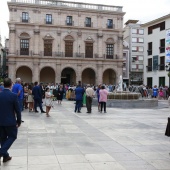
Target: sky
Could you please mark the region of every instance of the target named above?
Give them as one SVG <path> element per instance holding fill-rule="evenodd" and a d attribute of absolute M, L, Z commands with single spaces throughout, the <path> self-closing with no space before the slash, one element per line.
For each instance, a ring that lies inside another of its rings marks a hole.
<path fill-rule="evenodd" d="M 153 20 L 168 14 L 170 14 L 170 0 L 92 0 L 70 0 L 73 1 L 77 2 L 92 3 L 101 4 L 119 6 L 123 6 L 123 12 L 127 12 L 126 13 L 124 17 L 124 23 L 128 20 L 130 19 L 139 20 L 139 23 L 142 24 Z M 7 1 L 12 1 L 10 0 L 0 0 L 0 34 L 2 39 L 1 43 L 4 44 L 5 37 L 8 38 L 8 32 L 9 34 L 7 22 L 9 19 L 9 14 L 7 5 Z"/>

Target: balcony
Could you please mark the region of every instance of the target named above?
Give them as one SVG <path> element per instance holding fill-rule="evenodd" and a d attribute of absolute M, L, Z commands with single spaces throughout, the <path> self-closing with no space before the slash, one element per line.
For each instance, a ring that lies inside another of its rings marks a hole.
<path fill-rule="evenodd" d="M 46 24 L 50 24 L 49 25 L 54 23 L 53 18 L 52 20 L 48 20 L 44 19 L 44 23 Z"/>
<path fill-rule="evenodd" d="M 89 23 L 86 23 L 85 21 L 84 26 L 87 27 L 93 27 L 93 22 Z"/>
<path fill-rule="evenodd" d="M 28 19 L 20 17 L 20 22 L 25 23 L 30 23 L 30 16 Z"/>
<path fill-rule="evenodd" d="M 160 64 L 159 67 L 160 72 L 161 70 L 165 70 L 165 64 Z"/>
<path fill-rule="evenodd" d="M 16 53 L 16 55 L 21 56 L 32 56 L 33 54 L 33 52 L 28 50 L 27 52 L 27 50 L 23 51 L 17 50 Z"/>
<path fill-rule="evenodd" d="M 120 6 L 114 6 L 98 4 L 85 3 L 77 2 L 61 1 L 62 0 L 57 1 L 51 0 L 11 0 L 12 3 L 16 2 L 17 3 L 24 3 L 40 5 L 44 5 L 48 6 L 59 7 L 74 8 L 79 10 L 80 9 L 86 9 L 91 10 L 102 11 L 119 12 L 123 12 L 122 9 L 124 7 Z"/>
<path fill-rule="evenodd" d="M 165 53 L 165 47 L 159 47 L 160 53 Z"/>
<path fill-rule="evenodd" d="M 103 54 L 103 58 L 106 59 L 118 59 L 119 58 L 118 55 L 111 55 Z"/>
<path fill-rule="evenodd" d="M 152 55 L 152 49 L 148 49 L 148 51 L 147 49 L 148 55 Z"/>
<path fill-rule="evenodd" d="M 115 29 L 115 24 L 110 25 L 106 24 L 106 28 L 109 29 Z"/>
<path fill-rule="evenodd" d="M 148 72 L 151 71 L 152 71 L 152 66 L 148 65 L 149 66 L 146 66 Z"/>
<path fill-rule="evenodd" d="M 65 22 L 68 27 L 69 26 L 74 26 L 74 21 L 68 22 L 66 19 Z"/>

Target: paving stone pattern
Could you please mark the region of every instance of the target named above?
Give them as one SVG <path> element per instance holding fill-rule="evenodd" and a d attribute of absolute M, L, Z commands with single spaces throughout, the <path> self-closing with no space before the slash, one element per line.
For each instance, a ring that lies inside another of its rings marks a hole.
<path fill-rule="evenodd" d="M 37 113 L 29 113 L 27 109 L 22 112 L 24 122 L 19 129 L 18 139 L 14 143 L 9 151 L 10 155 L 14 158 L 7 163 L 2 163 L 0 170 L 170 170 L 170 139 L 164 135 L 167 122 L 167 117 L 170 116 L 170 109 L 166 101 L 160 101 L 158 107 L 151 109 L 129 109 L 107 108 L 107 113 L 100 113 L 97 111 L 97 107 L 94 106 L 91 114 L 86 113 L 86 108 L 82 107 L 82 113 L 74 113 L 74 101 L 68 101 L 64 100 L 62 105 L 55 104 L 55 108 L 51 109 L 51 117 L 47 118 L 45 114 Z"/>

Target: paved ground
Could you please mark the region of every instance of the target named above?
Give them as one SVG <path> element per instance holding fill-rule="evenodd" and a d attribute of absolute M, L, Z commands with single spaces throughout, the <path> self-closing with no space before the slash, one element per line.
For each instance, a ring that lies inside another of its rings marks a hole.
<path fill-rule="evenodd" d="M 19 129 L 19 134 L 17 139 L 10 150 L 10 155 L 13 156 L 12 160 L 7 163 L 2 164 L 0 170 L 170 170 L 170 138 L 164 136 L 164 134 L 167 122 L 167 118 L 170 114 L 170 109 L 167 104 L 167 101 L 163 101 L 159 102 L 159 107 L 152 109 L 122 109 L 108 108 L 106 114 L 97 112 L 97 107 L 93 107 L 93 114 L 86 114 L 86 107 L 82 108 L 82 113 L 74 113 L 74 101 L 63 101 L 62 105 L 56 104 L 55 108 L 51 110 L 51 117 L 47 118 L 44 114 L 36 113 L 23 112 L 23 120 L 25 121 Z"/>

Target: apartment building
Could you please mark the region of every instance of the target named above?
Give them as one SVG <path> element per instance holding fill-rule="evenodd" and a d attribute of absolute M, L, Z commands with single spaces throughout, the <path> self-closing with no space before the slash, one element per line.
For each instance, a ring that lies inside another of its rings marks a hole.
<path fill-rule="evenodd" d="M 65 83 L 74 84 L 80 81 L 85 84 L 98 84 L 102 83 L 109 84 L 117 84 L 119 80 L 119 76 L 122 75 L 123 57 L 123 19 L 124 13 L 121 6 L 111 6 L 99 4 L 94 4 L 53 0 L 11 0 L 8 4 L 10 15 L 8 24 L 9 26 L 9 42 L 8 65 L 8 70 L 9 76 L 14 81 L 16 77 L 21 77 L 23 81 L 28 82 L 38 81 L 48 83 L 46 82 Z"/>
<path fill-rule="evenodd" d="M 170 55 L 167 50 L 170 49 L 170 14 L 167 15 L 159 18 L 146 23 L 141 26 L 144 28 L 145 35 L 144 33 L 145 45 L 144 49 L 145 48 L 146 49 L 144 55 L 145 56 L 144 63 L 144 83 L 149 86 L 152 87 L 155 85 L 159 86 L 157 87 L 164 86 L 170 86 L 169 83 L 170 83 L 169 79 L 168 74 L 170 71 L 169 65 L 170 61 L 169 59 Z"/>
<path fill-rule="evenodd" d="M 129 20 L 125 23 L 124 32 L 124 41 L 126 41 L 129 45 L 129 84 L 136 85 L 138 85 L 143 84 L 143 80 L 144 58 L 144 30 L 138 22 L 138 20 Z"/>

